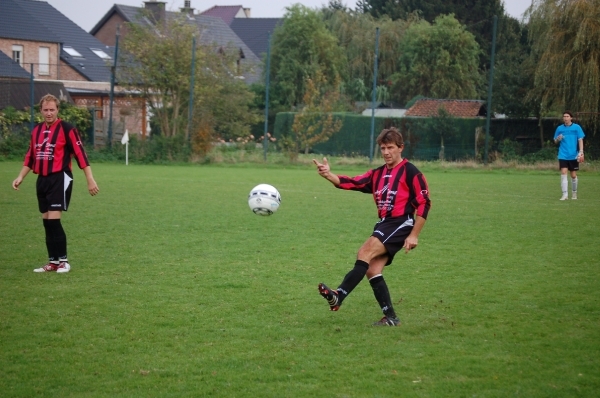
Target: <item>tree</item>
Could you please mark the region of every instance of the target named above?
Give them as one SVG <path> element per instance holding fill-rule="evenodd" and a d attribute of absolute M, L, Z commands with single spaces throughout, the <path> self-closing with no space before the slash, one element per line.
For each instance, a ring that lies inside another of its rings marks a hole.
<path fill-rule="evenodd" d="M 398 69 L 398 58 L 399 44 L 409 23 L 401 20 L 395 21 L 386 16 L 377 19 L 368 14 L 338 11 L 332 14 L 327 21 L 328 27 L 335 36 L 345 52 L 347 77 L 345 85 L 347 92 L 353 100 L 362 101 L 366 99 L 365 94 L 370 98 L 372 86 L 375 58 L 376 29 L 380 28 L 378 70 L 378 85 L 387 85 L 391 77 Z"/>
<path fill-rule="evenodd" d="M 201 130 L 205 140 L 212 140 L 217 135 L 226 139 L 249 135 L 250 125 L 259 121 L 258 116 L 250 110 L 252 104 L 253 96 L 246 84 L 236 77 L 241 73 L 237 69 L 238 48 L 216 47 L 202 42 L 198 26 L 183 16 L 152 25 L 128 24 L 127 34 L 123 39 L 119 73 L 120 84 L 140 92 L 146 100 L 163 136 L 172 137 L 182 134 L 188 139 L 188 132 L 194 134 Z M 192 125 L 188 126 L 192 63 L 192 51 L 195 36 L 196 46 L 194 76 L 194 96 Z"/>
<path fill-rule="evenodd" d="M 535 66 L 531 61 L 530 55 L 531 49 L 527 36 L 527 26 L 513 18 L 507 17 L 499 21 L 498 42 L 504 44 L 498 48 L 495 65 L 493 91 L 492 110 L 513 117 L 525 117 L 538 115 L 539 109 L 539 102 L 528 99 L 528 92 L 533 89 Z"/>
<path fill-rule="evenodd" d="M 497 15 L 502 27 L 502 20 L 506 17 L 502 0 L 430 0 L 426 1 L 420 0 L 362 0 L 357 3 L 357 8 L 376 17 L 386 15 L 394 20 L 401 19 L 407 20 L 416 15 L 432 24 L 438 16 L 454 14 L 455 18 L 471 32 L 482 50 L 479 62 L 481 71 L 489 69 L 492 39 L 493 21 L 492 16 Z M 498 39 L 497 48 L 502 47 Z"/>
<path fill-rule="evenodd" d="M 282 23 L 273 32 L 271 55 L 271 79 L 274 97 L 278 98 L 279 102 L 291 108 L 302 103 L 308 79 L 314 79 L 317 73 L 321 73 L 324 77 L 326 82 L 338 82 L 344 73 L 345 60 L 344 53 L 338 45 L 336 38 L 327 30 L 319 12 L 298 4 L 287 8 Z"/>
<path fill-rule="evenodd" d="M 411 25 L 407 30 L 400 44 L 400 70 L 393 78 L 392 96 L 397 100 L 403 103 L 417 95 L 421 95 L 437 98 L 468 99 L 478 98 L 478 89 L 482 83 L 482 77 L 478 70 L 477 60 L 480 50 L 472 34 L 466 31 L 452 15 L 437 17 L 433 24 L 423 21 Z"/>
<path fill-rule="evenodd" d="M 576 112 L 591 112 L 596 114 L 593 122 L 594 126 L 600 124 L 597 113 L 600 111 L 600 0 L 536 0 L 529 11 L 530 38 L 532 45 L 532 56 L 537 65 L 535 72 L 535 90 L 529 97 L 538 98 L 543 108 L 562 112 L 566 107 Z"/>
<path fill-rule="evenodd" d="M 295 115 L 292 130 L 296 138 L 288 151 L 293 158 L 301 149 L 307 154 L 312 146 L 318 143 L 326 142 L 331 136 L 341 129 L 342 125 L 342 121 L 334 118 L 333 112 L 340 98 L 338 90 L 326 91 L 319 89 L 327 86 L 324 76 L 319 71 L 314 78 L 306 78 L 306 89 L 303 101 L 303 108 Z M 333 86 L 340 85 L 338 83 Z"/>

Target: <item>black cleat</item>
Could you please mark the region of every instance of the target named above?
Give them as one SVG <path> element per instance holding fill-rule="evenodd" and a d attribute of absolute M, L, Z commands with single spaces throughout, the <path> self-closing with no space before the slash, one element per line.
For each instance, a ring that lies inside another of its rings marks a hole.
<path fill-rule="evenodd" d="M 373 326 L 400 326 L 401 322 L 399 318 L 395 317 L 388 317 L 384 316 L 380 321 L 373 323 Z"/>
<path fill-rule="evenodd" d="M 320 293 L 322 297 L 326 299 L 330 307 L 330 311 L 338 311 L 339 307 L 340 307 L 341 303 L 339 299 L 339 294 L 336 290 L 332 290 L 325 285 L 324 283 L 320 283 L 318 287 Z"/>

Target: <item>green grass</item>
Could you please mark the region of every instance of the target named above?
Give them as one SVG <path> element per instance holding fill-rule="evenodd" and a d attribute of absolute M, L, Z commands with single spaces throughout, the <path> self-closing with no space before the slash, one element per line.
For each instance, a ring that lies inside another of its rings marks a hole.
<path fill-rule="evenodd" d="M 208 396 L 247 397 L 567 397 L 594 397 L 600 389 L 600 247 L 598 240 L 600 217 L 600 172 L 580 172 L 579 201 L 560 202 L 560 180 L 557 171 L 455 170 L 422 165 L 429 183 L 433 205 L 416 251 L 399 255 L 385 273 L 402 326 L 398 328 L 374 328 L 369 325 L 381 316 L 368 283 L 361 283 L 337 313 L 330 312 L 316 289 L 320 281 L 336 286 L 353 264 L 357 249 L 369 235 L 377 217 L 371 196 L 336 190 L 310 167 L 234 166 L 150 166 L 98 164 L 92 166 L 101 191 L 95 198 L 87 194 L 83 173 L 75 169 L 75 186 L 71 208 L 63 217 L 73 272 L 65 275 L 32 273 L 46 258 L 42 224 L 35 199 L 35 175 L 29 175 L 18 192 L 9 187 L 21 167 L 18 162 L 0 162 L 0 368 L 1 397 L 51 396 L 56 397 L 185 397 Z M 249 190 L 260 182 L 277 186 L 283 199 L 279 212 L 270 217 L 255 217 L 245 203 Z M 365 172 L 365 166 L 334 166 L 334 171 L 354 175 Z"/>

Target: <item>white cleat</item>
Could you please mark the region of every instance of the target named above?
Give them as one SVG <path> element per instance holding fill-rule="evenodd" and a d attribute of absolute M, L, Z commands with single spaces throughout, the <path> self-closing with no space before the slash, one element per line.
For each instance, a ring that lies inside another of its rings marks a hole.
<path fill-rule="evenodd" d="M 572 191 L 572 195 L 571 199 L 573 200 L 577 200 L 577 193 L 575 190 L 573 193 Z"/>
<path fill-rule="evenodd" d="M 60 262 L 60 263 L 56 270 L 57 273 L 68 273 L 70 270 L 70 264 L 67 262 Z"/>
<path fill-rule="evenodd" d="M 43 267 L 34 269 L 33 272 L 39 273 L 48 272 L 56 272 L 58 267 L 58 265 L 57 264 L 49 263 L 44 266 Z"/>
<path fill-rule="evenodd" d="M 565 192 L 565 195 L 564 193 L 560 199 L 562 201 L 567 200 L 568 198 L 568 196 Z"/>

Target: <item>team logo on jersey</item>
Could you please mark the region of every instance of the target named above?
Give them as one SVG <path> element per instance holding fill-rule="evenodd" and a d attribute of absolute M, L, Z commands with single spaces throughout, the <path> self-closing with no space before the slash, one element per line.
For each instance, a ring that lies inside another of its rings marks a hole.
<path fill-rule="evenodd" d="M 387 184 L 383 187 L 384 188 L 380 190 L 376 190 L 375 193 L 377 195 L 381 195 L 387 191 L 388 190 L 388 186 Z"/>

